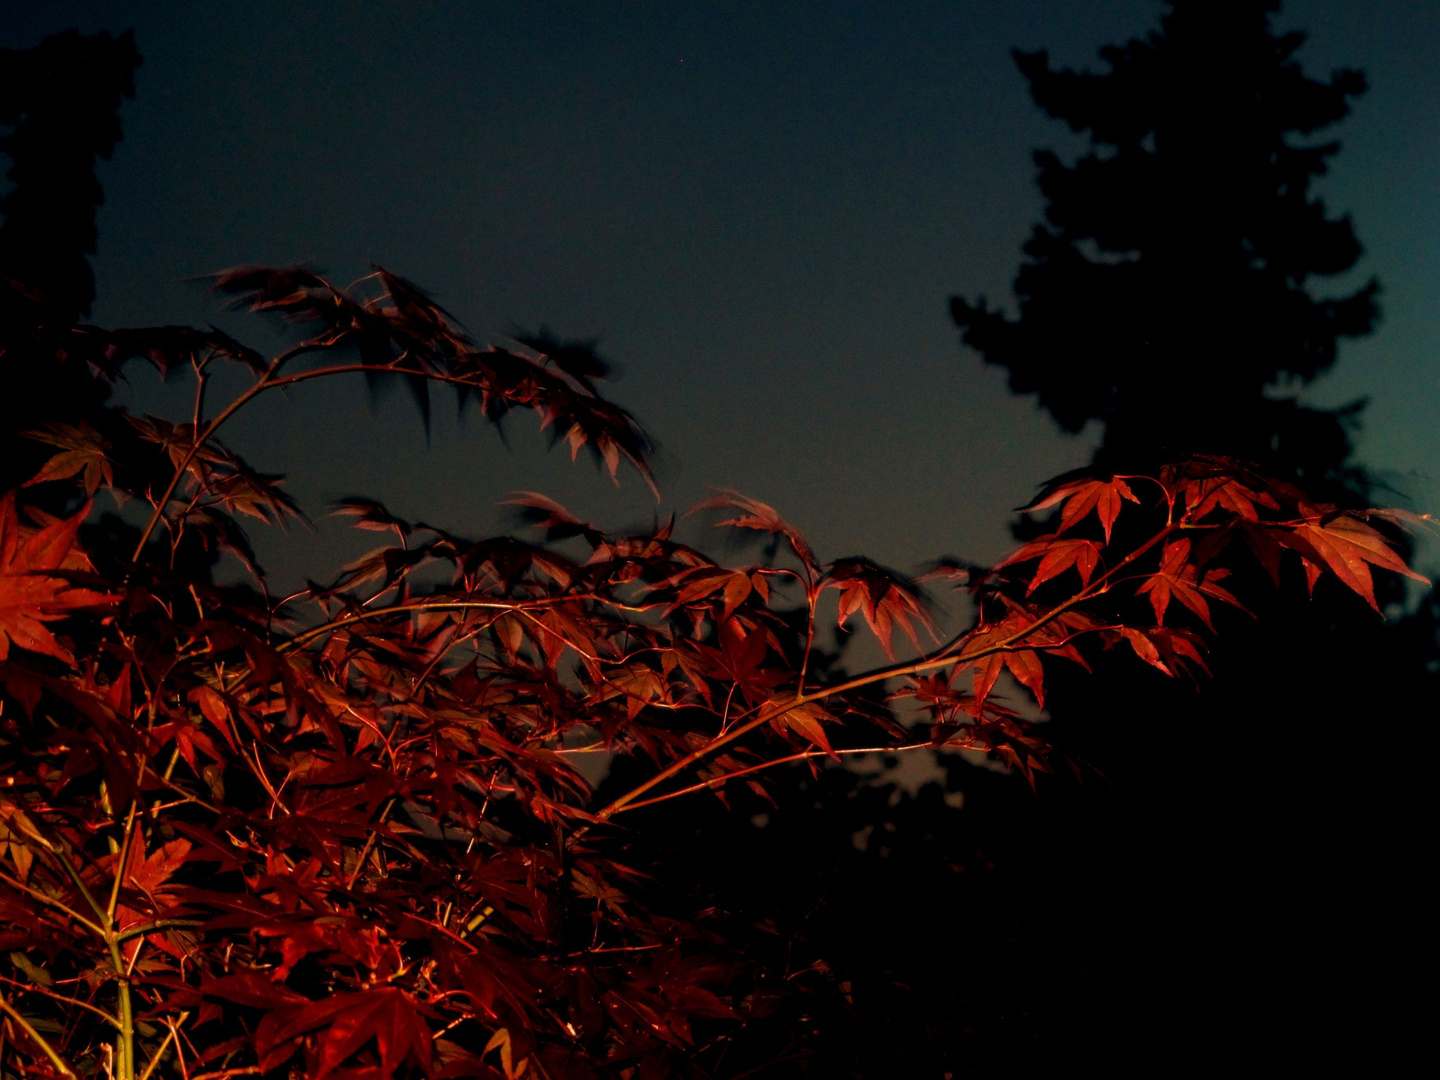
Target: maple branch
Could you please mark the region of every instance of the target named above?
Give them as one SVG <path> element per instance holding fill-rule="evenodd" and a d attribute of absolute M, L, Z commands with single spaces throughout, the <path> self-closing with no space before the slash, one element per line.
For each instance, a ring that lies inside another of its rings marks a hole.
<path fill-rule="evenodd" d="M 448 375 L 442 372 L 401 370 L 391 365 L 357 363 L 353 364 L 339 364 L 298 373 L 271 381 L 268 388 L 277 388 L 295 384 L 312 379 L 342 374 L 361 373 L 416 375 L 438 382 L 465 386 L 473 389 L 475 385 L 474 379 Z"/>
<path fill-rule="evenodd" d="M 753 719 L 715 738 L 680 758 L 650 778 L 615 799 L 594 815 L 601 821 L 606 820 L 644 793 L 731 742 L 797 707 L 888 680 L 958 664 L 966 665 L 1010 649 L 1081 603 L 1103 593 L 1111 586 L 1110 578 L 1154 548 L 1170 535 L 1174 527 L 1168 524 L 1163 530 L 1081 591 L 1007 637 L 969 653 L 964 650 L 963 644 L 974 637 L 975 629 L 958 635 L 934 657 L 888 665 L 810 694 L 800 695 L 759 712 Z M 585 825 L 572 834 L 572 839 L 582 836 L 591 826 Z"/>
<path fill-rule="evenodd" d="M 311 340 L 292 347 L 276 356 L 259 380 L 239 395 L 208 424 L 203 433 L 196 431 L 191 446 L 177 466 L 175 472 L 145 526 L 130 559 L 131 567 L 138 563 L 148 541 L 164 515 L 164 511 L 180 482 L 202 447 L 227 420 L 266 389 L 285 384 L 285 380 L 276 380 L 274 376 L 284 364 L 308 351 L 332 348 L 335 344 Z"/>
<path fill-rule="evenodd" d="M 552 628 L 546 626 L 527 611 L 517 609 L 516 613 L 524 617 L 530 622 L 561 642 L 561 644 L 574 650 L 579 656 L 598 663 L 601 659 L 570 641 L 562 634 Z"/>
<path fill-rule="evenodd" d="M 119 848 L 115 872 L 106 913 L 107 924 L 113 926 L 115 912 L 118 902 L 119 894 L 133 835 L 133 828 L 136 809 L 136 800 L 132 800 L 122 836 L 122 842 Z"/>
<path fill-rule="evenodd" d="M 807 615 L 806 641 L 800 669 L 797 680 L 797 696 L 803 696 L 806 677 L 814 639 L 816 597 L 807 580 Z M 807 566 L 807 579 L 810 573 Z"/>
<path fill-rule="evenodd" d="M 700 747 L 678 759 L 660 772 L 615 799 L 594 815 L 601 820 L 606 820 L 644 793 L 731 742 L 802 705 L 893 678 L 960 663 L 969 663 L 999 651 L 1004 645 L 997 644 L 967 656 L 963 653 L 917 662 L 907 662 L 885 667 L 836 685 L 789 699 L 768 710 L 763 709 L 750 720 L 719 735 Z M 1012 639 L 1019 640 L 1038 629 L 1041 624 L 1037 623 Z M 575 835 L 581 835 L 587 830 L 583 826 Z"/>
<path fill-rule="evenodd" d="M 73 882 L 102 921 L 101 936 L 107 947 L 115 977 L 120 1014 L 119 1051 L 119 1080 L 134 1080 L 134 1019 L 130 990 L 129 969 L 123 958 L 114 930 L 113 915 L 101 908 L 72 865 L 66 853 L 62 850 L 58 855 L 59 860 Z"/>
<path fill-rule="evenodd" d="M 61 1074 L 73 1080 L 78 1080 L 76 1073 L 49 1043 L 38 1032 L 26 1018 L 7 1002 L 4 996 L 0 994 L 0 1011 L 10 1017 L 43 1052 Z"/>
<path fill-rule="evenodd" d="M 181 1072 L 182 1080 L 189 1080 L 188 1071 L 186 1066 L 184 1053 L 181 1043 L 183 1036 L 180 1025 L 175 1018 L 166 1016 L 165 1021 L 167 1026 L 176 1036 L 175 1046 L 176 1060 Z M 188 1017 L 188 1013 L 181 1013 L 181 1021 Z M 191 1042 L 192 1053 L 195 1048 Z M 187 1037 L 185 1041 L 189 1041 Z"/>
<path fill-rule="evenodd" d="M 203 407 L 208 376 L 205 370 L 205 365 L 192 360 L 192 366 L 195 372 L 197 380 L 192 417 L 192 431 L 198 431 L 203 413 Z"/>
<path fill-rule="evenodd" d="M 322 634 L 355 623 L 391 614 L 440 610 L 497 610 L 503 612 L 523 612 L 529 608 L 541 608 L 575 600 L 599 599 L 592 594 L 578 594 L 525 601 L 416 601 L 353 613 L 304 631 L 275 647 L 277 652 L 284 652 L 304 644 Z"/>
<path fill-rule="evenodd" d="M 480 626 L 445 644 L 422 672 L 405 698 L 396 705 L 403 705 L 415 701 L 425 683 L 441 662 L 452 651 L 492 627 L 505 613 L 495 616 Z M 391 754 L 393 764 L 394 758 L 392 749 Z"/>
<path fill-rule="evenodd" d="M 0 870 L 0 881 L 23 892 L 32 898 L 64 914 L 86 928 L 99 937 L 104 938 L 104 930 L 97 924 L 87 919 L 63 902 L 37 891 Z"/>
<path fill-rule="evenodd" d="M 118 958 L 115 962 L 118 1001 L 120 1006 L 119 1059 L 119 1072 L 120 1080 L 133 1080 L 135 1039 L 133 1007 L 131 998 L 129 975 Z M 118 956 L 118 945 L 111 944 L 112 955 Z"/>
<path fill-rule="evenodd" d="M 345 888 L 349 889 L 353 887 L 360 874 L 380 831 L 380 827 L 385 821 L 398 799 L 392 796 L 381 812 L 375 824 L 370 830 L 355 866 L 345 882 Z"/>
<path fill-rule="evenodd" d="M 289 816 L 292 812 L 280 799 L 279 793 L 270 782 L 261 762 L 258 742 L 253 742 L 252 749 L 254 760 L 254 766 L 251 770 L 260 782 L 271 799 L 273 816 L 273 807 L 278 806 Z M 242 755 L 248 767 L 251 763 L 250 759 Z M 283 789 L 285 781 L 281 781 Z"/>
<path fill-rule="evenodd" d="M 58 845 L 42 834 L 38 826 L 27 819 L 28 833 L 42 844 L 54 856 L 80 893 L 100 920 L 99 924 L 92 923 L 58 902 L 52 902 L 52 906 L 59 906 L 89 928 L 108 941 L 110 933 L 110 916 L 100 906 L 73 866 L 68 856 L 69 846 L 63 843 Z M 27 893 L 34 893 L 29 888 L 22 885 Z"/>
<path fill-rule="evenodd" d="M 675 791 L 651 798 L 629 803 L 614 812 L 627 812 L 707 789 L 718 789 L 731 780 L 736 779 L 777 766 L 820 757 L 869 754 L 890 754 L 923 749 L 938 749 L 941 744 L 926 742 L 913 744 L 836 749 L 830 752 L 816 749 L 799 752 L 705 780 Z"/>
<path fill-rule="evenodd" d="M 35 983 L 24 983 L 6 976 L 0 976 L 1 980 L 26 992 L 35 992 L 64 1003 L 77 1006 L 94 1013 L 118 1030 L 120 1022 L 110 1014 L 88 1002 L 61 994 Z"/>
<path fill-rule="evenodd" d="M 219 809 L 207 801 L 191 793 L 167 776 L 157 772 L 154 768 L 147 765 L 145 770 L 166 788 L 181 797 L 176 803 L 189 803 L 200 807 L 212 813 L 220 813 Z"/>
<path fill-rule="evenodd" d="M 190 1078 L 190 1080 L 227 1080 L 231 1077 L 260 1074 L 263 1070 L 258 1066 L 248 1066 L 231 1069 L 225 1069 L 199 1074 Z"/>

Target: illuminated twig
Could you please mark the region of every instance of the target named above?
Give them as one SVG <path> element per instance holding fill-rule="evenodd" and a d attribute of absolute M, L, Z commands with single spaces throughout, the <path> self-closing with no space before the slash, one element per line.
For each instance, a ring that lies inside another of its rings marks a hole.
<path fill-rule="evenodd" d="M 523 601 L 468 601 L 428 600 L 416 601 L 348 614 L 340 618 L 309 629 L 296 635 L 277 647 L 277 652 L 284 652 L 297 647 L 322 634 L 355 623 L 391 614 L 445 610 L 497 610 L 503 612 L 522 612 L 529 608 L 543 608 L 577 600 L 596 599 L 588 594 L 547 598 Z"/>
<path fill-rule="evenodd" d="M 717 790 L 730 781 L 777 766 L 820 757 L 872 754 L 891 754 L 924 749 L 938 749 L 945 744 L 925 743 L 857 748 L 845 748 L 828 751 L 815 749 L 799 752 L 705 780 L 681 789 L 648 799 L 631 802 L 618 809 L 615 813 L 627 812 L 707 789 Z"/>

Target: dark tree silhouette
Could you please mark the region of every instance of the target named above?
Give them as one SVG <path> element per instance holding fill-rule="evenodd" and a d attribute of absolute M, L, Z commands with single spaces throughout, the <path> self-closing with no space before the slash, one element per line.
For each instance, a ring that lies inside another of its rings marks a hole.
<path fill-rule="evenodd" d="M 1237 625 L 1211 660 L 1216 676 L 1195 699 L 1178 696 L 1158 681 L 1103 667 L 1084 686 L 1062 674 L 1049 698 L 1055 737 L 1105 778 L 1074 793 L 1041 790 L 1041 806 L 1021 807 L 1003 791 L 979 824 L 1014 894 L 1065 895 L 1095 943 L 1081 953 L 1079 1030 L 1095 1035 L 1098 1051 L 1141 1068 L 1171 1072 L 1201 1058 L 1397 1062 L 1413 1047 L 1414 1001 L 1399 987 L 1424 934 L 1412 853 L 1421 842 L 1433 739 L 1420 717 L 1433 710 L 1438 672 L 1433 600 L 1394 624 L 1322 585 L 1314 596 L 1296 574 L 1250 625 Z M 1320 296 L 1314 280 L 1351 270 L 1362 252 L 1348 218 L 1331 218 L 1309 187 L 1339 146 L 1315 136 L 1345 116 L 1365 79 L 1346 69 L 1323 82 L 1306 76 L 1295 58 L 1304 36 L 1272 30 L 1273 0 L 1172 0 L 1157 32 L 1101 51 L 1103 72 L 1052 70 L 1045 52 L 1014 54 L 1038 107 L 1089 137 L 1092 149 L 1070 165 L 1048 150 L 1035 154 L 1047 220 L 1035 229 L 1015 284 L 1018 318 L 958 297 L 951 306 L 964 339 L 1069 431 L 1102 424 L 1096 468 L 1125 474 L 1178 451 L 1236 454 L 1354 506 L 1371 486 L 1349 455 L 1361 403 L 1336 410 L 1309 409 L 1285 394 L 1332 366 L 1340 340 L 1369 333 L 1378 318 L 1375 281 L 1340 298 Z M 1402 600 L 1397 580 L 1377 581 L 1379 607 Z M 1041 822 L 1039 845 L 1016 836 L 1014 821 Z M 1015 530 L 1023 539 L 1040 526 L 1026 519 Z"/>
<path fill-rule="evenodd" d="M 108 389 L 93 378 L 87 366 L 58 345 L 61 336 L 89 313 L 94 297 L 94 278 L 86 256 L 96 252 L 96 212 L 104 197 L 94 171 L 98 161 L 109 159 L 122 135 L 118 112 L 123 99 L 133 96 L 133 73 L 141 60 L 131 34 L 84 36 L 73 30 L 51 36 L 30 50 L 0 50 L 0 153 L 9 159 L 10 190 L 0 199 L 0 377 L 6 392 L 0 396 L 0 486 L 10 487 L 26 479 L 44 459 L 43 448 L 17 434 L 48 422 L 97 421 Z"/>
<path fill-rule="evenodd" d="M 1334 364 L 1338 340 L 1370 333 L 1377 318 L 1375 281 L 1344 297 L 1317 298 L 1310 283 L 1352 269 L 1362 252 L 1348 218 L 1332 218 L 1309 189 L 1339 145 L 1311 137 L 1344 117 L 1366 83 L 1359 71 L 1339 70 L 1326 82 L 1307 77 L 1294 57 L 1304 35 L 1271 31 L 1272 0 L 1175 0 L 1156 33 L 1100 52 L 1108 70 L 1098 73 L 1051 69 L 1046 52 L 1014 54 L 1039 108 L 1089 137 L 1093 149 L 1071 165 L 1047 149 L 1035 153 L 1048 220 L 1035 228 L 1015 285 L 1020 314 L 1014 320 L 980 300 L 953 299 L 951 309 L 967 343 L 1007 371 L 1015 393 L 1032 394 L 1063 428 L 1074 433 L 1095 419 L 1105 425 L 1099 463 L 1128 462 L 1179 450 L 1228 453 L 1314 478 L 1338 479 L 1350 451 L 1346 427 L 1355 410 L 1322 411 L 1267 393 L 1313 379 Z"/>
<path fill-rule="evenodd" d="M 141 61 L 130 32 L 116 37 L 107 32 L 88 37 L 71 30 L 49 37 L 33 50 L 0 50 L 0 124 L 11 128 L 0 140 L 0 150 L 12 160 L 8 175 L 13 186 L 0 200 L 4 221 L 0 228 L 0 273 L 21 282 L 44 297 L 52 307 L 54 317 L 72 323 L 89 314 L 94 295 L 93 276 L 85 256 L 96 251 L 95 212 L 104 199 L 94 172 L 97 161 L 109 159 L 122 135 L 118 112 L 123 99 L 133 97 L 133 73 Z"/>

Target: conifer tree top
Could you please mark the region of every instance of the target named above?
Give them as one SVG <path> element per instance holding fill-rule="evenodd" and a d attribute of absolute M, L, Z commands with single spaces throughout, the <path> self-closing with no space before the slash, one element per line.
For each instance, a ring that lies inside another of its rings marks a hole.
<path fill-rule="evenodd" d="M 1013 391 L 1033 394 L 1064 428 L 1076 432 L 1094 419 L 1106 426 L 1100 458 L 1116 464 L 1184 450 L 1235 454 L 1314 479 L 1337 478 L 1350 450 L 1345 430 L 1357 410 L 1320 412 L 1274 396 L 1273 389 L 1312 379 L 1335 363 L 1338 339 L 1370 333 L 1378 316 L 1374 281 L 1348 295 L 1316 297 L 1311 279 L 1345 272 L 1362 254 L 1348 217 L 1332 217 L 1310 188 L 1340 144 L 1313 137 L 1348 114 L 1351 99 L 1366 89 L 1360 72 L 1341 69 L 1322 81 L 1306 75 L 1295 57 L 1304 35 L 1274 32 L 1267 0 L 1173 0 L 1157 32 L 1100 51 L 1104 71 L 1053 69 L 1045 52 L 1014 53 L 1038 106 L 1090 138 L 1091 150 L 1069 165 L 1048 149 L 1035 153 L 1047 219 L 1035 228 L 1015 284 L 1020 316 L 1012 320 L 984 302 L 955 298 L 951 308 L 968 344 L 1009 371 Z"/>

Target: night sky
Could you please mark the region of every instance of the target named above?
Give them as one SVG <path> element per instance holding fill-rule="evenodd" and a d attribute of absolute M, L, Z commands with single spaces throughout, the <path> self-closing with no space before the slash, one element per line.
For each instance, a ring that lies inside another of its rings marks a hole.
<path fill-rule="evenodd" d="M 595 338 L 624 371 L 609 393 L 636 413 L 662 445 L 657 472 L 668 512 L 728 485 L 772 503 L 810 535 L 824 558 L 861 552 L 906 570 L 944 552 L 987 561 L 1009 546 L 1008 515 L 1048 476 L 1087 461 L 1093 440 L 1067 436 L 960 345 L 946 310 L 950 294 L 1007 299 L 1023 241 L 1041 210 L 1029 152 L 1043 145 L 1071 152 L 1081 142 L 1034 109 L 1008 50 L 1045 47 L 1066 64 L 1091 64 L 1097 47 L 1149 30 L 1161 9 L 1154 0 L 868 3 L 20 3 L 8 0 L 0 45 L 22 48 L 61 28 L 134 30 L 144 59 L 115 160 L 103 167 L 96 323 L 216 322 L 250 340 L 270 341 L 263 323 L 219 312 L 191 277 L 235 264 L 307 262 L 344 283 L 377 263 L 421 283 L 483 338 L 545 325 L 564 337 Z M 1332 210 L 1352 213 L 1367 254 L 1345 286 L 1377 274 L 1384 285 L 1382 327 L 1370 340 L 1344 345 L 1336 372 L 1306 393 L 1320 405 L 1371 396 L 1359 453 L 1420 510 L 1440 510 L 1440 66 L 1440 3 L 1381 0 L 1366 3 L 1288 3 L 1277 23 L 1312 35 L 1300 58 L 1313 76 L 1343 65 L 1364 68 L 1373 87 L 1335 134 L 1346 145 L 1321 189 Z M 532 415 L 513 416 L 505 437 L 439 400 L 430 445 L 403 393 L 371 404 L 358 380 L 273 398 L 228 431 L 227 441 L 263 470 L 288 472 L 291 492 L 316 516 L 331 498 L 363 491 L 406 513 L 473 534 L 507 527 L 497 501 L 515 488 L 538 489 L 611 526 L 648 523 L 656 504 L 633 474 L 616 491 L 589 466 L 546 451 Z M 290 580 L 374 543 L 373 535 L 343 542 L 326 526 L 279 566 Z M 186 408 L 186 386 L 161 389 L 137 367 L 130 399 L 136 409 Z"/>

